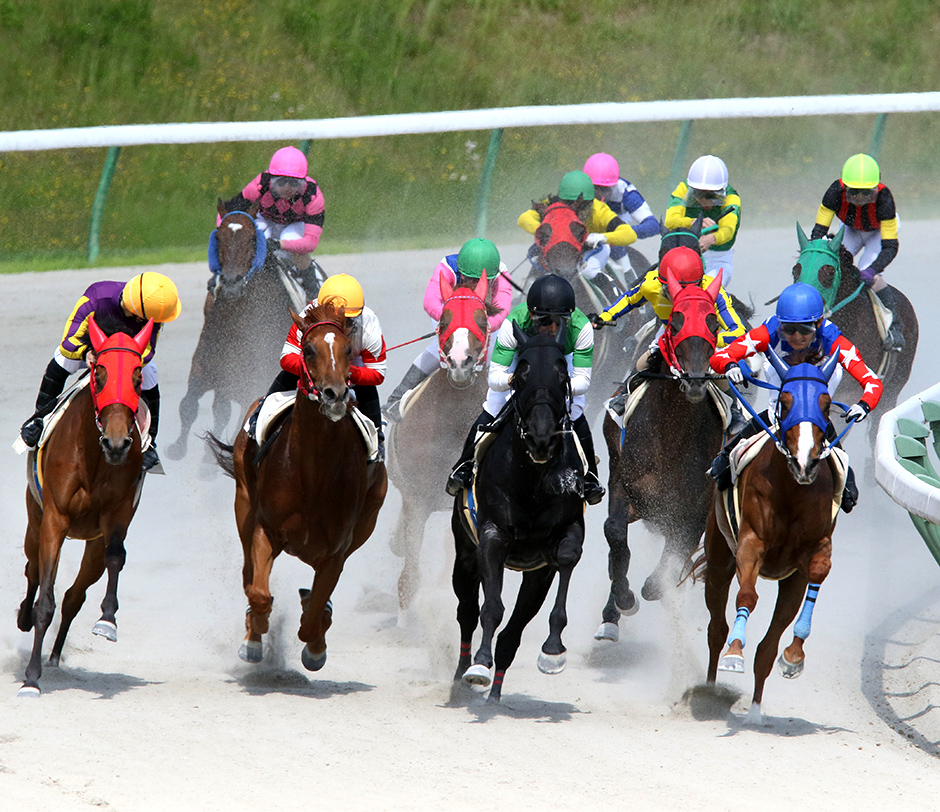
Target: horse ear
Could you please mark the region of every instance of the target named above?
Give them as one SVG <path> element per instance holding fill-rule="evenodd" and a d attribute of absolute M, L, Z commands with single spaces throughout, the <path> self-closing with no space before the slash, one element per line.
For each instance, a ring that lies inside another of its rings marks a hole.
<path fill-rule="evenodd" d="M 511 321 L 513 334 L 517 344 L 517 349 L 520 349 L 527 343 L 528 339 L 526 335 L 519 326 L 515 320 Z"/>
<path fill-rule="evenodd" d="M 789 367 L 772 347 L 768 347 L 765 353 L 766 356 L 776 371 L 782 381 L 786 375 L 789 369 Z"/>
<path fill-rule="evenodd" d="M 304 328 L 303 323 L 303 317 L 297 314 L 293 309 L 289 307 L 289 313 L 292 320 L 298 329 L 302 332 Z"/>
<path fill-rule="evenodd" d="M 483 301 L 488 293 L 488 281 L 485 268 L 481 273 L 481 276 L 474 289 L 474 294 Z"/>
<path fill-rule="evenodd" d="M 91 341 L 93 350 L 97 353 L 100 347 L 106 340 L 107 336 L 97 324 L 93 315 L 89 317 L 89 334 Z"/>
<path fill-rule="evenodd" d="M 845 230 L 845 226 L 844 223 L 830 243 L 830 249 L 838 256 L 842 243 Z"/>
<path fill-rule="evenodd" d="M 154 326 L 154 321 L 151 317 L 143 328 L 138 333 L 134 338 L 134 341 L 141 355 L 143 356 L 146 350 L 150 340 Z"/>
<path fill-rule="evenodd" d="M 840 350 L 836 347 L 831 355 L 821 367 L 821 371 L 826 381 L 830 379 L 835 370 L 840 358 Z"/>
<path fill-rule="evenodd" d="M 676 281 L 672 271 L 668 268 L 666 268 L 665 272 L 668 292 L 674 303 L 679 293 L 682 291 L 682 286 Z"/>
<path fill-rule="evenodd" d="M 445 301 L 453 295 L 454 287 L 445 273 L 441 273 L 439 278 L 441 297 Z"/>
<path fill-rule="evenodd" d="M 224 217 L 228 213 L 220 196 L 217 200 L 217 210 L 220 216 Z"/>
<path fill-rule="evenodd" d="M 706 288 L 706 292 L 713 301 L 716 301 L 720 293 L 723 275 L 723 269 L 720 268 L 712 281 Z"/>
<path fill-rule="evenodd" d="M 690 229 L 696 238 L 700 238 L 704 217 L 704 212 L 701 212 L 691 225 Z"/>
<path fill-rule="evenodd" d="M 802 252 L 806 247 L 809 241 L 808 237 L 803 230 L 800 225 L 798 220 L 796 224 L 797 230 L 797 234 L 799 242 L 800 251 Z"/>
<path fill-rule="evenodd" d="M 659 224 L 660 236 L 663 237 L 669 233 L 669 229 L 667 229 L 661 217 L 658 222 Z"/>

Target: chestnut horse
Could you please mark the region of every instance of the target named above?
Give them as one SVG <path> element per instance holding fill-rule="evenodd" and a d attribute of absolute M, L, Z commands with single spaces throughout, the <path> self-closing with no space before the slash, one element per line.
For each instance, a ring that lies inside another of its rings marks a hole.
<path fill-rule="evenodd" d="M 351 359 L 350 342 L 344 331 L 344 312 L 328 302 L 311 309 L 307 315 L 290 314 L 301 336 L 304 367 L 293 408 L 259 460 L 259 445 L 242 429 L 231 447 L 209 433 L 207 439 L 221 468 L 236 480 L 235 515 L 244 555 L 243 586 L 250 605 L 245 621 L 247 633 L 238 655 L 247 662 L 260 662 L 263 657 L 263 635 L 268 631 L 272 602 L 269 581 L 274 560 L 282 551 L 293 555 L 315 570 L 311 590 L 301 590 L 301 618 L 298 638 L 305 644 L 301 657 L 304 668 L 315 672 L 325 665 L 327 652 L 325 635 L 332 621 L 331 596 L 348 557 L 371 536 L 387 490 L 387 474 L 383 462 L 368 463 L 366 444 L 350 413 L 355 405 L 349 382 Z"/>
<path fill-rule="evenodd" d="M 665 371 L 651 369 L 638 373 L 633 380 L 647 388 L 623 428 L 607 413 L 604 420 L 604 434 L 609 454 L 609 505 L 604 531 L 609 547 L 608 570 L 612 586 L 595 639 L 617 640 L 619 615 L 633 615 L 639 607 L 627 577 L 631 555 L 628 543 L 628 525 L 641 519 L 666 538 L 660 561 L 642 588 L 642 596 L 647 600 L 659 600 L 668 586 L 678 584 L 681 566 L 698 545 L 705 526 L 713 485 L 705 471 L 722 446 L 724 418 L 709 392 L 710 380 L 715 378 L 708 364 L 717 344 L 719 321 L 714 309 L 723 276 L 720 271 L 705 290 L 696 285 L 680 286 L 669 273 L 667 281 L 673 301 L 672 315 L 659 342 L 664 358 Z"/>
<path fill-rule="evenodd" d="M 165 449 L 169 459 L 182 459 L 186 453 L 190 432 L 199 412 L 199 400 L 208 392 L 212 392 L 213 433 L 218 437 L 224 433 L 232 416 L 232 402 L 238 405 L 240 414 L 247 410 L 252 394 L 268 386 L 271 369 L 277 366 L 285 335 L 290 327 L 288 308 L 302 309 L 307 303 L 302 287 L 280 266 L 273 252 L 268 252 L 264 236 L 257 231 L 254 220 L 255 204 L 247 211 L 228 211 L 219 199 L 220 224 L 210 237 L 209 262 L 212 274 L 204 307 L 204 322 L 192 360 L 186 392 L 179 405 L 180 431 L 178 438 Z"/>
<path fill-rule="evenodd" d="M 107 337 L 92 316 L 89 320 L 89 335 L 95 356 L 88 386 L 77 392 L 40 448 L 28 456 L 28 476 L 36 485 L 26 493 L 28 523 L 25 538 L 27 593 L 19 609 L 17 625 L 22 632 L 34 631 L 34 640 L 25 680 L 18 696 L 39 696 L 43 640 L 55 610 L 55 581 L 64 538 L 85 539 L 85 549 L 78 576 L 63 598 L 60 627 L 48 663 L 58 666 L 69 627 L 83 604 L 87 590 L 107 569 L 108 581 L 99 619 L 92 631 L 115 642 L 118 576 L 126 560 L 124 541 L 136 509 L 144 474 L 141 470 L 141 431 L 135 419 L 142 383 L 142 355 L 146 351 L 153 327 L 152 319 L 135 337 L 118 331 Z"/>
<path fill-rule="evenodd" d="M 445 277 L 441 277 L 443 309 L 436 331 L 442 370 L 434 372 L 426 383 L 405 403 L 401 422 L 389 424 L 387 436 L 389 477 L 402 495 L 401 511 L 390 542 L 391 551 L 405 560 L 398 583 L 399 608 L 404 611 L 410 606 L 420 579 L 419 561 L 426 521 L 433 512 L 449 509 L 453 502 L 442 487 L 443 476 L 462 452 L 463 440 L 453 427 L 473 424 L 487 395 L 486 366 L 490 338 L 489 317 L 497 311 L 487 300 L 488 285 L 485 273 L 479 281 L 468 279 L 453 287 Z"/>
<path fill-rule="evenodd" d="M 457 617 L 460 629 L 460 655 L 454 679 L 490 688 L 489 702 L 499 702 L 504 674 L 514 659 L 524 628 L 544 604 L 556 572 L 559 576 L 556 599 L 549 617 L 549 633 L 537 662 L 542 673 L 559 674 L 567 660 L 561 634 L 567 623 L 567 598 L 572 571 L 580 559 L 584 537 L 583 464 L 576 450 L 567 410 L 570 387 L 563 332 L 556 338 L 544 333 L 527 337 L 514 322 L 518 362 L 511 385 L 513 392 L 491 444 L 482 454 L 469 500 L 473 526 L 465 516 L 463 491 L 455 497 L 451 524 L 457 546 L 452 585 L 458 600 Z M 522 571 L 522 582 L 512 615 L 500 633 L 493 653 L 493 638 L 504 617 L 502 594 L 504 567 Z M 471 643 L 478 621 L 482 628 L 482 642 L 471 664 Z M 481 585 L 484 599 L 481 610 L 479 596 Z"/>
<path fill-rule="evenodd" d="M 777 665 L 784 677 L 793 679 L 803 672 L 805 656 L 803 645 L 810 632 L 813 609 L 819 588 L 831 569 L 831 539 L 839 509 L 834 499 L 843 492 L 830 465 L 823 462 L 835 446 L 825 442 L 831 399 L 826 385 L 839 359 L 836 351 L 821 368 L 805 362 L 789 368 L 771 348 L 766 354 L 781 378 L 775 426 L 767 431 L 772 437 L 738 475 L 739 509 L 734 529 L 721 503 L 732 491 L 717 492 L 709 513 L 705 539 L 705 599 L 710 615 L 708 629 L 709 663 L 707 681 L 714 684 L 719 670 L 741 673 L 744 669 L 745 626 L 758 601 L 756 586 L 758 576 L 778 581 L 777 598 L 770 626 L 756 650 L 754 662 L 754 691 L 746 724 L 762 724 L 761 705 L 764 683 L 771 671 L 781 636 L 804 605 L 793 631 L 793 641 L 782 653 Z M 737 614 L 730 640 L 726 611 L 730 585 L 736 573 L 739 587 L 735 603 Z"/>
<path fill-rule="evenodd" d="M 862 356 L 883 382 L 884 390 L 870 422 L 868 433 L 870 446 L 874 448 L 880 416 L 894 408 L 911 372 L 919 338 L 918 320 L 910 300 L 900 291 L 892 286 L 897 304 L 896 316 L 901 321 L 906 342 L 902 350 L 884 350 L 871 301 L 850 253 L 841 244 L 842 230 L 831 241 L 824 238 L 810 241 L 797 223 L 800 253 L 792 274 L 794 281 L 811 284 L 822 293 L 828 317 L 856 346 Z M 855 386 L 854 382 L 844 378 L 837 395 Z"/>

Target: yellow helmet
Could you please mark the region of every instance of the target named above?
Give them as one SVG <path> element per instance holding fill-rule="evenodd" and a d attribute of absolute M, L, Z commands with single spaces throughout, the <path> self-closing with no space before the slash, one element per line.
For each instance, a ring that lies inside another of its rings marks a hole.
<path fill-rule="evenodd" d="M 322 285 L 318 294 L 318 303 L 325 303 L 331 300 L 335 300 L 337 304 L 344 307 L 346 317 L 352 318 L 361 314 L 364 304 L 364 294 L 360 283 L 353 277 L 344 273 L 329 277 Z"/>
<path fill-rule="evenodd" d="M 149 271 L 133 277 L 124 287 L 121 297 L 121 303 L 126 310 L 141 319 L 153 318 L 155 322 L 162 323 L 173 321 L 180 314 L 182 307 L 176 286 L 168 277 L 160 273 Z"/>

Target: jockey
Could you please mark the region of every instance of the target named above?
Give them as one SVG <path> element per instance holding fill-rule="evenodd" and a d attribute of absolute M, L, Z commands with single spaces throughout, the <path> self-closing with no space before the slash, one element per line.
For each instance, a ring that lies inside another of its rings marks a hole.
<path fill-rule="evenodd" d="M 255 177 L 241 192 L 224 204 L 229 210 L 246 210 L 257 201 L 259 206 L 255 219 L 257 228 L 268 240 L 268 249 L 280 251 L 291 270 L 303 284 L 308 295 L 317 289 L 319 282 L 312 268 L 311 252 L 318 246 L 324 223 L 324 197 L 317 183 L 307 175 L 308 169 L 307 159 L 302 150 L 289 146 L 277 150 L 271 158 L 268 169 Z"/>
<path fill-rule="evenodd" d="M 375 424 L 378 435 L 380 459 L 384 459 L 384 437 L 380 404 L 377 388 L 384 380 L 386 369 L 386 346 L 379 321 L 375 313 L 364 304 L 364 293 L 359 281 L 346 274 L 339 274 L 327 278 L 319 290 L 318 298 L 311 301 L 300 315 L 307 315 L 320 303 L 333 301 L 344 306 L 346 320 L 345 333 L 350 339 L 353 357 L 350 373 L 350 383 L 357 401 L 357 408 Z M 287 392 L 295 390 L 302 374 L 303 354 L 300 329 L 292 323 L 279 360 L 281 369 L 265 396 L 277 392 Z M 255 430 L 261 402 L 249 418 L 248 435 L 255 440 Z"/>
<path fill-rule="evenodd" d="M 594 283 L 611 302 L 619 295 L 610 279 L 603 271 L 608 254 L 604 254 L 604 261 L 600 259 L 601 253 L 592 250 L 599 246 L 618 246 L 624 248 L 637 240 L 637 232 L 614 212 L 607 203 L 595 197 L 595 188 L 590 176 L 580 169 L 565 174 L 559 183 L 558 198 L 562 201 L 575 204 L 580 218 L 589 231 L 583 248 L 589 255 L 584 260 L 580 270 L 583 276 Z M 517 222 L 522 229 L 534 235 L 542 221 L 539 213 L 534 208 L 521 213 Z M 584 203 L 591 200 L 590 212 L 586 219 L 581 215 L 579 201 Z"/>
<path fill-rule="evenodd" d="M 28 447 L 35 448 L 43 431 L 43 418 L 51 412 L 70 375 L 92 364 L 94 359 L 89 333 L 89 319 L 92 315 L 102 328 L 109 321 L 123 326 L 136 335 L 152 317 L 154 324 L 148 347 L 143 356 L 141 395 L 146 402 L 151 415 L 150 433 L 151 445 L 143 454 L 141 470 L 148 471 L 159 463 L 155 440 L 158 431 L 160 399 L 157 370 L 153 361 L 156 346 L 162 325 L 177 318 L 182 307 L 175 284 L 164 274 L 148 271 L 134 277 L 126 283 L 115 281 L 100 281 L 89 286 L 77 302 L 66 323 L 62 339 L 46 369 L 35 405 L 35 413 L 21 426 L 20 437 Z"/>
<path fill-rule="evenodd" d="M 439 322 L 443 309 L 444 301 L 441 289 L 441 278 L 445 279 L 454 287 L 463 280 L 479 280 L 485 271 L 488 284 L 487 302 L 499 310 L 488 318 L 491 341 L 491 349 L 498 329 L 505 319 L 511 305 L 512 289 L 506 274 L 507 270 L 494 243 L 484 238 L 474 238 L 465 242 L 458 253 L 445 256 L 436 267 L 427 286 L 424 297 L 424 308 L 435 324 Z M 399 384 L 387 399 L 383 412 L 388 422 L 398 422 L 402 419 L 399 408 L 401 399 L 405 393 L 419 385 L 441 366 L 437 342 L 428 345 L 414 361 Z"/>
<path fill-rule="evenodd" d="M 660 224 L 649 205 L 633 184 L 621 177 L 619 164 L 614 157 L 606 153 L 594 153 L 584 164 L 583 171 L 590 176 L 594 185 L 595 199 L 607 204 L 616 215 L 634 229 L 638 240 L 660 235 Z M 608 258 L 617 262 L 626 255 L 626 246 L 612 246 L 602 242 L 597 258 L 601 267 L 605 266 Z"/>
<path fill-rule="evenodd" d="M 706 289 L 714 279 L 704 273 L 702 256 L 695 250 L 687 247 L 675 247 L 665 253 L 658 267 L 651 270 L 615 302 L 599 314 L 589 316 L 596 330 L 634 309 L 649 303 L 659 322 L 659 327 L 649 348 L 637 361 L 634 372 L 648 369 L 654 356 L 660 355 L 658 340 L 671 316 L 673 304 L 666 283 L 666 270 L 670 271 L 677 282 L 682 286 L 693 284 Z M 745 328 L 733 305 L 730 295 L 721 287 L 714 307 L 719 321 L 718 348 L 723 348 L 745 333 Z M 626 381 L 622 392 L 611 400 L 611 409 L 622 415 L 628 391 Z M 735 422 L 730 428 L 731 433 L 743 426 L 744 420 L 736 401 L 732 401 L 732 417 Z"/>
<path fill-rule="evenodd" d="M 723 272 L 723 288 L 729 289 L 733 274 L 733 262 L 734 244 L 739 231 L 741 214 L 741 200 L 735 189 L 728 185 L 728 170 L 722 159 L 712 155 L 704 155 L 695 160 L 690 167 L 687 180 L 679 183 L 671 195 L 664 222 L 665 229 L 689 228 L 699 215 L 703 215 L 703 227 L 718 225 L 717 231 L 702 236 L 699 242 L 703 254 L 705 273 L 714 277 L 720 267 Z"/>
<path fill-rule="evenodd" d="M 785 362 L 792 365 L 807 361 L 823 362 L 836 348 L 840 354 L 840 364 L 863 388 L 862 397 L 843 416 L 847 421 L 853 418 L 860 422 L 877 406 L 882 394 L 882 382 L 865 363 L 855 345 L 843 335 L 836 325 L 823 317 L 824 307 L 822 296 L 815 287 L 802 283 L 795 283 L 784 289 L 777 301 L 776 313 L 738 340 L 713 355 L 709 364 L 715 372 L 723 373 L 738 387 L 745 381 L 737 362 L 772 347 Z M 754 435 L 762 430 L 757 420 L 753 418 L 742 431 L 725 445 L 709 472 L 722 489 L 730 486 L 730 451 L 740 440 Z M 853 471 L 849 467 L 842 504 L 843 510 L 848 514 L 857 503 L 858 492 Z M 834 394 L 843 376 L 838 366 L 828 383 L 830 392 Z M 768 408 L 761 417 L 766 424 L 776 407 L 777 394 L 772 392 Z M 779 377 L 771 365 L 765 364 L 768 381 L 779 383 Z M 830 422 L 826 437 L 831 440 L 837 436 Z"/>
<path fill-rule="evenodd" d="M 471 426 L 461 457 L 454 466 L 447 482 L 446 492 L 455 497 L 459 491 L 471 487 L 474 451 L 478 427 L 489 424 L 501 412 L 511 395 L 510 386 L 517 359 L 516 354 L 517 343 L 513 331 L 513 322 L 529 335 L 542 331 L 556 336 L 559 330 L 564 330 L 572 397 L 569 406 L 569 414 L 587 460 L 589 470 L 585 476 L 585 500 L 591 505 L 599 503 L 606 492 L 599 481 L 590 427 L 583 413 L 586 393 L 590 385 L 594 344 L 593 331 L 585 315 L 575 307 L 574 291 L 569 282 L 558 275 L 547 275 L 535 281 L 528 292 L 527 301 L 516 305 L 501 326 L 490 362 L 488 377 L 489 389 L 483 412 Z"/>
<path fill-rule="evenodd" d="M 845 162 L 841 177 L 832 183 L 824 194 L 810 238 L 817 239 L 827 236 L 834 219 L 844 224 L 845 230 L 842 245 L 854 256 L 860 253 L 857 265 L 862 281 L 873 290 L 894 316 L 891 327 L 884 341 L 885 349 L 901 350 L 905 344 L 901 322 L 897 315 L 895 291 L 883 279 L 882 273 L 897 255 L 899 247 L 898 236 L 899 225 L 893 195 L 886 185 L 880 182 L 880 170 L 876 161 L 867 154 L 855 154 Z"/>

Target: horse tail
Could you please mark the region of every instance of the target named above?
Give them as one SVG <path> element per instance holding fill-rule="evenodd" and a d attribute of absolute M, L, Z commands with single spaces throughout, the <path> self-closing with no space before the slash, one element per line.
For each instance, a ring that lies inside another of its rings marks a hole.
<path fill-rule="evenodd" d="M 692 585 L 705 579 L 707 567 L 707 557 L 701 545 L 689 555 L 686 564 L 686 574 L 680 584 L 686 580 L 691 579 Z"/>
<path fill-rule="evenodd" d="M 234 446 L 225 443 L 208 431 L 200 437 L 207 445 L 215 458 L 216 462 L 225 474 L 234 479 L 235 477 L 234 460 L 233 458 Z"/>

